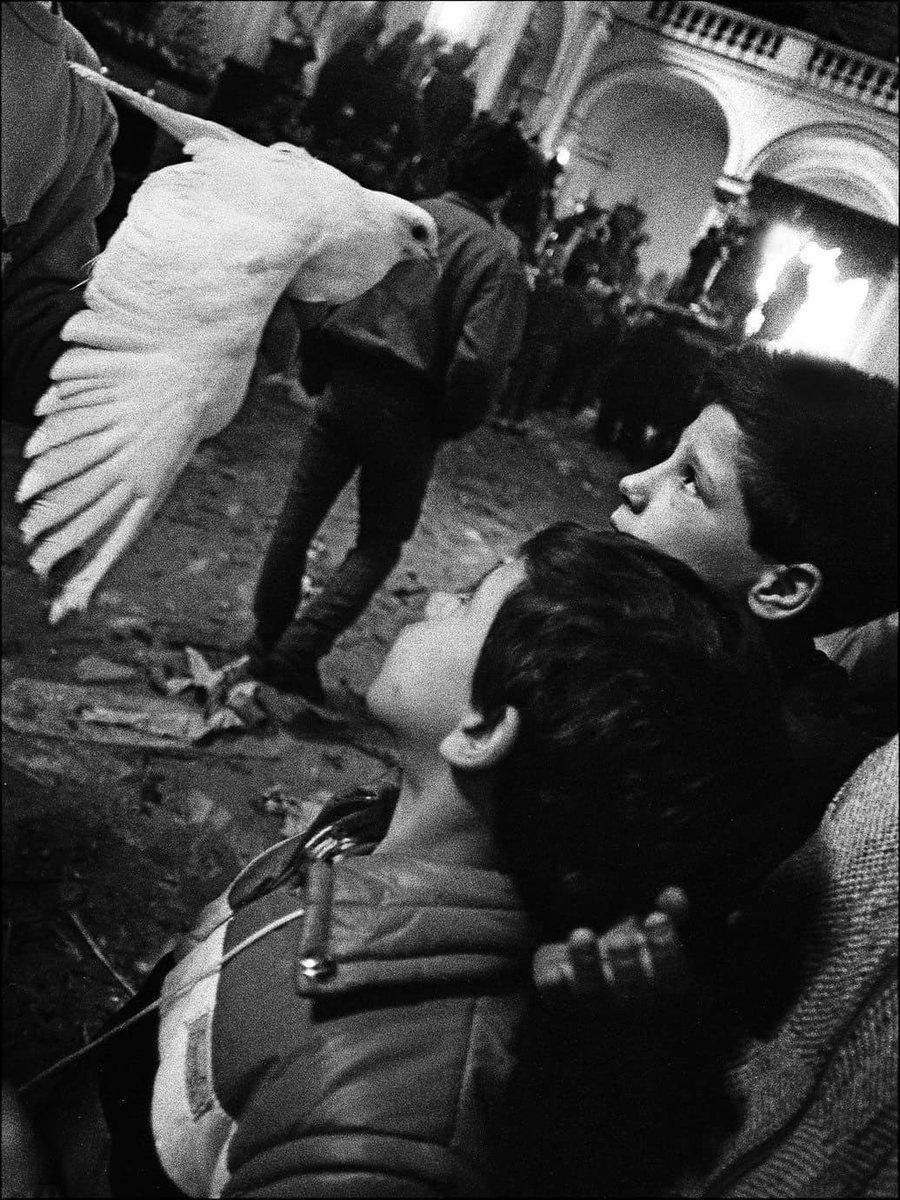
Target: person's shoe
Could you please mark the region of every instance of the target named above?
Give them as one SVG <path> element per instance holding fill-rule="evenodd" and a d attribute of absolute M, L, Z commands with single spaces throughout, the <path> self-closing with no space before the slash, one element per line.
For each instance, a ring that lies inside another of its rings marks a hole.
<path fill-rule="evenodd" d="M 299 697 L 312 704 L 321 707 L 327 707 L 328 703 L 317 668 L 313 662 L 301 666 L 290 663 L 273 654 L 255 663 L 251 673 L 257 681 L 267 684 L 282 693 Z"/>
<path fill-rule="evenodd" d="M 244 652 L 247 657 L 247 671 L 253 678 L 262 667 L 268 655 L 268 649 L 258 635 L 254 634 L 245 644 Z"/>

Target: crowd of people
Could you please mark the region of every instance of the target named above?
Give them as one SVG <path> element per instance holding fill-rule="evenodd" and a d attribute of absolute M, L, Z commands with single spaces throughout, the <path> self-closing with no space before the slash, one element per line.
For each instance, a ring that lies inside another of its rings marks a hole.
<path fill-rule="evenodd" d="M 562 523 L 538 533 L 474 584 L 431 597 L 422 620 L 402 631 L 367 693 L 371 713 L 394 732 L 404 767 L 399 785 L 361 790 L 330 803 L 310 828 L 256 858 L 168 953 L 41 1109 L 27 1115 L 13 1086 L 4 1086 L 3 1195 L 576 1195 L 719 1194 L 888 1196 L 896 1192 L 896 735 L 882 702 L 897 661 L 897 388 L 847 365 L 744 343 L 680 372 L 691 401 L 672 452 L 622 481 L 609 532 Z M 441 273 L 402 263 L 360 299 L 330 312 L 300 343 L 305 379 L 318 398 L 277 530 L 261 563 L 249 667 L 253 677 L 321 704 L 317 662 L 370 599 L 412 534 L 440 442 L 472 431 L 501 396 L 528 323 L 525 279 L 497 218 L 530 156 L 516 123 L 481 117 L 456 136 L 442 194 L 424 204 L 438 226 Z M 97 61 L 52 4 L 3 4 L 4 413 L 28 422 L 97 246 L 94 222 L 112 188 L 108 157 L 116 123 L 106 100 L 67 71 L 66 60 Z M 357 542 L 319 598 L 299 602 L 305 550 L 339 489 L 358 470 L 360 513 Z M 868 691 L 814 643 L 857 630 L 854 672 Z M 577 260 L 563 286 L 578 287 Z"/>

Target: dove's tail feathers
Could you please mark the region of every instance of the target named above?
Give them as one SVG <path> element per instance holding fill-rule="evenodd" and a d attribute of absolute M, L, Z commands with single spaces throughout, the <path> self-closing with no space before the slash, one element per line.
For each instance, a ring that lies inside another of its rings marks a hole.
<path fill-rule="evenodd" d="M 84 568 L 69 580 L 62 592 L 51 607 L 49 618 L 51 624 L 55 624 L 71 611 L 83 611 L 100 581 L 113 564 L 136 537 L 153 511 L 149 499 L 141 498 L 133 501 L 113 530 Z"/>
<path fill-rule="evenodd" d="M 54 533 L 44 539 L 29 559 L 30 565 L 44 579 L 53 566 L 61 559 L 96 535 L 115 518 L 127 510 L 129 502 L 129 490 L 126 484 L 118 484 Z M 37 504 L 27 523 L 22 521 L 22 534 L 27 545 L 41 534 L 54 527 L 58 523 L 48 509 L 41 510 Z"/>
<path fill-rule="evenodd" d="M 194 139 L 211 137 L 220 140 L 231 140 L 239 137 L 226 127 L 199 117 L 172 109 L 114 81 L 108 77 L 78 63 L 70 62 L 69 67 L 76 74 L 116 96 L 149 118 L 183 145 Z"/>
<path fill-rule="evenodd" d="M 92 475 L 94 470 L 105 470 L 127 441 L 121 430 L 113 429 L 84 436 L 75 441 L 59 445 L 40 454 L 27 470 L 20 483 L 16 498 L 21 503 L 60 484 L 71 482 L 77 490 L 81 477 Z M 110 473 L 109 486 L 115 482 L 116 475 L 114 469 Z"/>

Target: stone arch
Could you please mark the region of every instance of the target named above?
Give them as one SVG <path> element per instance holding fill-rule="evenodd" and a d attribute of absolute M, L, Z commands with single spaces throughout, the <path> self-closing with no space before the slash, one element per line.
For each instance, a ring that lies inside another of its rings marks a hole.
<path fill-rule="evenodd" d="M 648 278 L 664 272 L 670 279 L 682 271 L 713 199 L 714 190 L 734 145 L 735 116 L 718 87 L 688 68 L 643 59 L 621 63 L 592 79 L 577 98 L 561 131 L 571 156 L 559 195 L 560 212 L 592 192 L 602 207 L 634 198 L 648 216 L 645 229 L 648 239 L 641 253 L 641 269 Z"/>
<path fill-rule="evenodd" d="M 668 90 L 684 99 L 696 100 L 702 97 L 713 102 L 723 122 L 727 137 L 727 148 L 723 172 L 730 173 L 730 166 L 741 160 L 742 144 L 741 124 L 727 89 L 716 79 L 692 68 L 674 63 L 661 64 L 657 61 L 637 60 L 621 64 L 595 78 L 582 89 L 563 125 L 580 128 L 599 101 L 630 84 L 645 85 L 654 91 Z"/>
<path fill-rule="evenodd" d="M 846 123 L 822 123 L 799 128 L 774 139 L 758 152 L 748 168 L 748 175 L 763 173 L 859 209 L 894 224 L 898 222 L 897 148 L 877 133 Z"/>

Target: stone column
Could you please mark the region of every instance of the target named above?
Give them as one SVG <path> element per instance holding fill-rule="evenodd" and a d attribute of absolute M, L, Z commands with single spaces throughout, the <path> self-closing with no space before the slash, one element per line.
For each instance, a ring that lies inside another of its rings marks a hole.
<path fill-rule="evenodd" d="M 227 11 L 230 20 L 233 43 L 232 55 L 251 66 L 259 68 L 263 65 L 270 49 L 269 40 L 282 17 L 284 4 L 275 0 L 260 0 L 260 2 L 231 6 L 230 13 L 224 5 L 208 5 L 211 14 L 224 18 Z M 216 13 L 221 6 L 222 13 Z"/>
<path fill-rule="evenodd" d="M 531 17 L 536 0 L 506 0 L 497 4 L 491 18 L 490 24 L 485 31 L 486 43 L 476 60 L 475 81 L 477 87 L 476 108 L 489 110 L 502 85 L 519 41 Z"/>
<path fill-rule="evenodd" d="M 697 230 L 695 241 L 700 239 L 712 225 L 722 225 L 729 205 L 747 195 L 752 185 L 752 181 L 734 176 L 724 174 L 719 176 L 713 188 L 714 202 L 707 210 Z"/>
<path fill-rule="evenodd" d="M 546 89 L 546 96 L 535 114 L 532 124 L 542 132 L 542 140 L 545 152 L 553 152 L 561 130 L 567 123 L 570 108 L 578 93 L 601 45 L 610 39 L 614 16 L 613 4 L 600 0 L 591 0 L 582 11 L 579 20 L 571 26 Z"/>
<path fill-rule="evenodd" d="M 721 174 L 714 185 L 714 196 L 720 205 L 726 206 L 746 196 L 751 188 L 752 180 L 727 174 Z"/>

